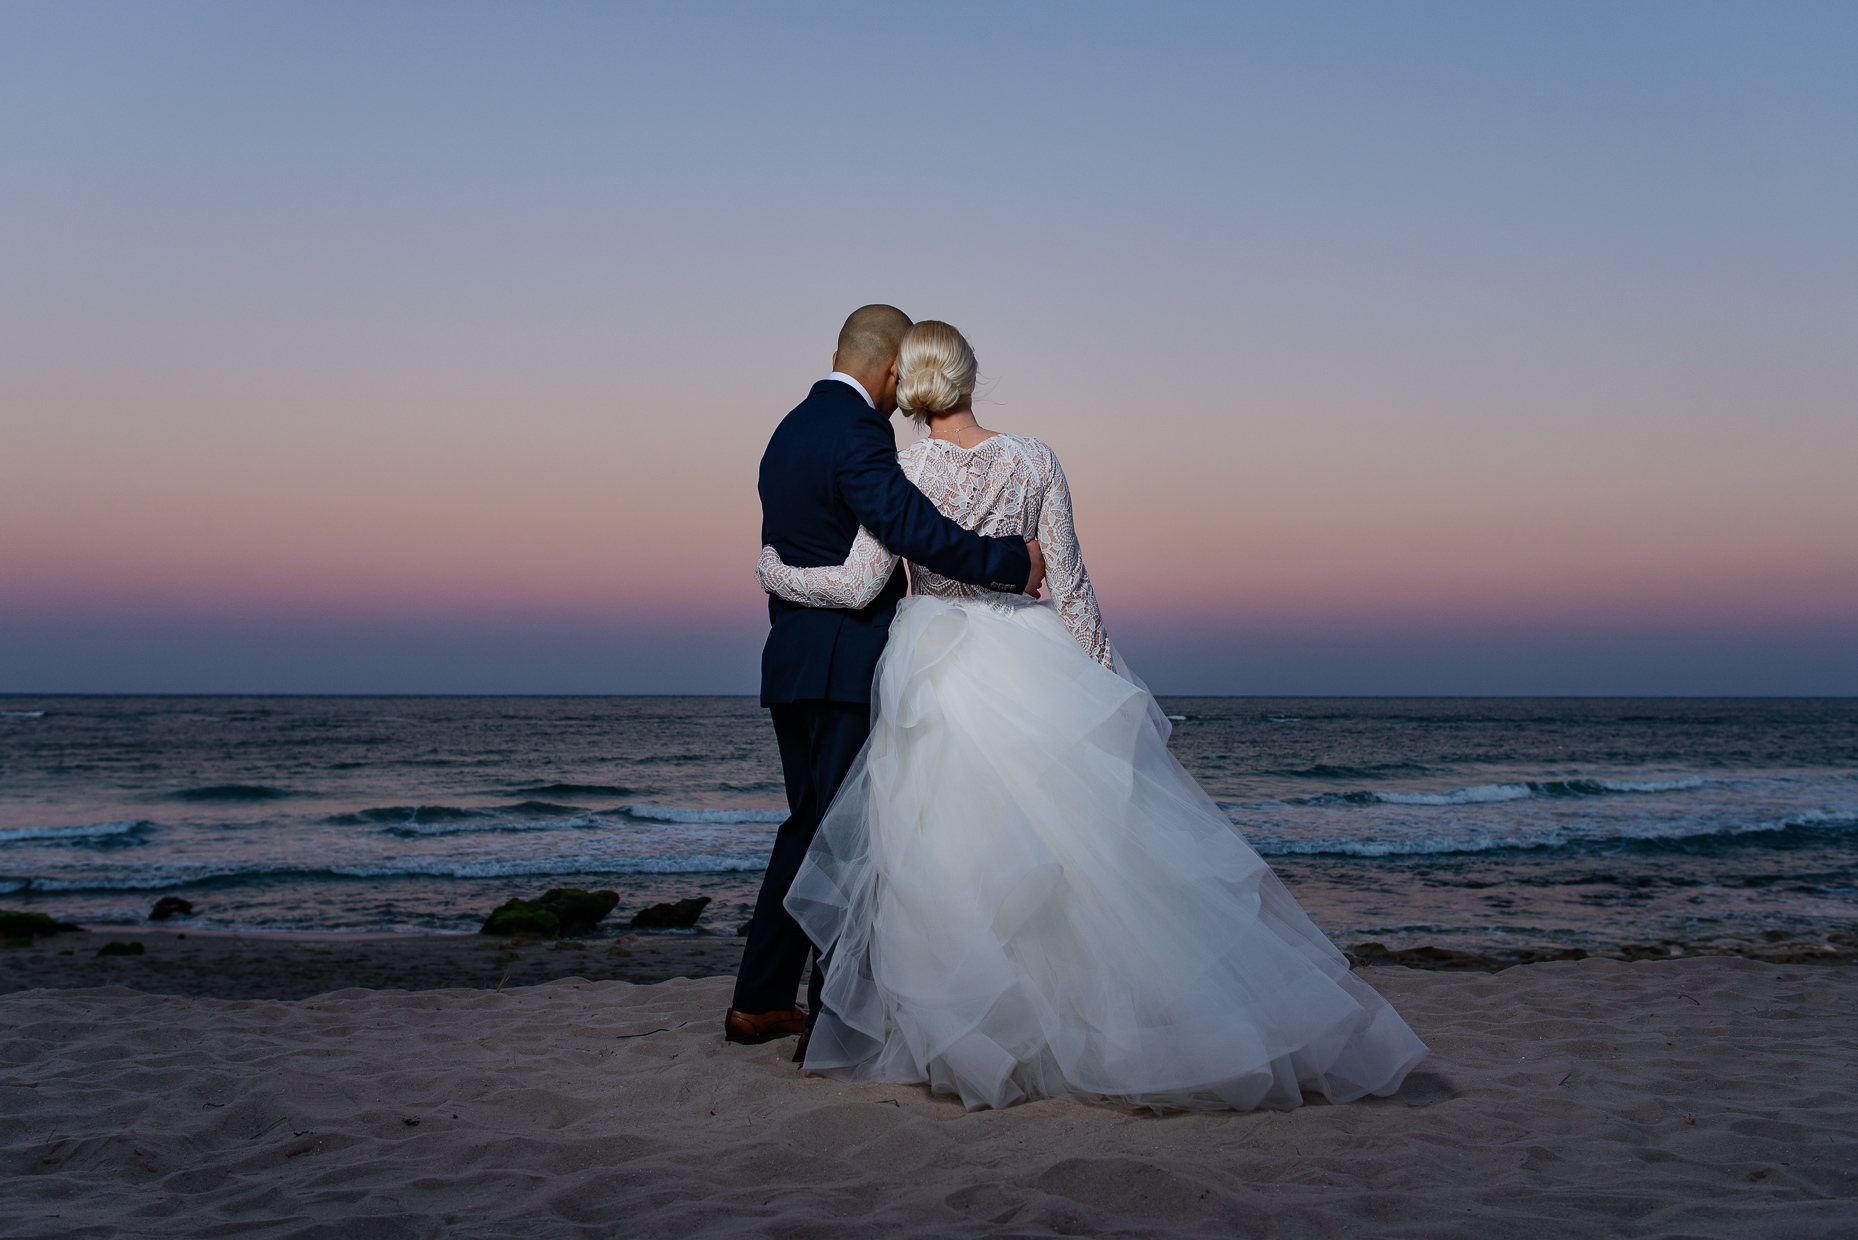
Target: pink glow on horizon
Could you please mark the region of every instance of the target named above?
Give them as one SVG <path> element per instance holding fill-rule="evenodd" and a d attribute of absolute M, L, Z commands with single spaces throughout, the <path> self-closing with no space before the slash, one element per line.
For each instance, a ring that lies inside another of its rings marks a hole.
<path fill-rule="evenodd" d="M 123 421 L 106 402 L 88 414 L 104 429 L 84 438 L 49 418 L 14 436 L 0 499 L 0 607 L 15 613 L 283 616 L 459 615 L 760 621 L 762 602 L 751 581 L 759 514 L 753 478 L 765 430 L 794 395 L 786 391 L 683 406 L 662 420 L 606 410 L 597 392 L 538 424 L 517 405 L 411 416 L 393 407 L 347 408 L 339 420 L 194 407 Z M 1247 623 L 1657 619 L 1720 623 L 1858 617 L 1858 526 L 1835 454 L 1805 459 L 1750 439 L 1682 453 L 1618 439 L 1609 460 L 1543 444 L 1524 468 L 1509 464 L 1515 441 L 1492 453 L 1432 427 L 1422 449 L 1394 447 L 1425 429 L 1402 423 L 1397 433 L 1342 410 L 1301 441 L 1264 416 L 1168 426 L 1131 439 L 1113 416 L 1059 415 L 1028 405 L 984 412 L 991 423 L 1044 436 L 1066 461 L 1088 562 L 1110 621 L 1214 626 Z M 1345 425 L 1358 437 L 1352 446 L 1328 432 Z"/>

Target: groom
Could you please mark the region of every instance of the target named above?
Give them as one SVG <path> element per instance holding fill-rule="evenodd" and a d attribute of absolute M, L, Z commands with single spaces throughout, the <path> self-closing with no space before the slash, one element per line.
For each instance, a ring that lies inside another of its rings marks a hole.
<path fill-rule="evenodd" d="M 862 524 L 890 550 L 951 579 L 1001 592 L 1037 592 L 1045 572 L 1037 540 L 980 537 L 947 518 L 910 482 L 899 467 L 889 415 L 895 411 L 900 341 L 912 321 L 893 306 L 876 304 L 853 311 L 839 334 L 832 370 L 778 426 L 760 463 L 759 489 L 764 511 L 762 538 L 789 566 L 818 567 L 843 563 Z M 819 1010 L 823 968 L 814 967 L 807 1010 L 795 1007 L 797 984 L 814 947 L 782 905 L 816 829 L 868 735 L 871 685 L 897 602 L 905 593 L 904 574 L 898 571 L 873 603 L 859 610 L 814 609 L 770 596 L 771 631 L 763 652 L 761 702 L 772 713 L 791 815 L 779 829 L 748 933 L 725 1033 L 728 1041 L 755 1044 L 808 1031 Z M 805 1059 L 804 1035 L 794 1061 Z"/>

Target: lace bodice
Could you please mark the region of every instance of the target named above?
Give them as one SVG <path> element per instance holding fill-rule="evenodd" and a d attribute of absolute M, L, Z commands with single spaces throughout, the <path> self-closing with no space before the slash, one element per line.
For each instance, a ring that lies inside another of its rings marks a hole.
<path fill-rule="evenodd" d="M 1047 581 L 1063 621 L 1086 653 L 1106 667 L 1113 668 L 1113 657 L 1075 531 L 1068 485 L 1054 452 L 1038 440 L 999 433 L 968 450 L 935 438 L 917 441 L 898 455 L 906 476 L 944 513 L 963 527 L 983 535 L 1037 537 L 1044 555 Z M 809 607 L 860 608 L 877 598 L 896 566 L 898 558 L 861 527 L 845 563 L 833 567 L 797 568 L 786 565 L 771 546 L 763 549 L 756 573 L 763 590 Z M 998 600 L 1006 597 L 983 588 L 953 581 L 914 563 L 909 570 L 916 594 Z"/>

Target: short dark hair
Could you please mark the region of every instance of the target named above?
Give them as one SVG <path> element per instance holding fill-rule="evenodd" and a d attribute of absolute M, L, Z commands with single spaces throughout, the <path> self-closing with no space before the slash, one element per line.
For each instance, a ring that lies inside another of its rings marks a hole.
<path fill-rule="evenodd" d="M 913 324 L 909 317 L 896 307 L 880 303 L 862 306 L 849 316 L 842 327 L 836 346 L 840 369 L 854 368 L 863 371 L 885 366 L 897 356 L 903 335 Z"/>

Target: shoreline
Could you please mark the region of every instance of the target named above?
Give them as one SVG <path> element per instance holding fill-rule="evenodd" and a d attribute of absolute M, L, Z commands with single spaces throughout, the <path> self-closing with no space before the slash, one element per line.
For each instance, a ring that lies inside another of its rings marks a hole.
<path fill-rule="evenodd" d="M 621 932 L 611 937 L 541 940 L 454 933 L 250 931 L 107 925 L 59 933 L 24 947 L 0 948 L 0 995 L 30 990 L 78 990 L 108 986 L 190 998 L 299 1000 L 348 988 L 387 991 L 490 990 L 536 986 L 569 979 L 649 985 L 677 978 L 734 978 L 745 940 L 737 935 Z M 1374 952 L 1375 943 L 1354 943 L 1345 952 L 1351 964 L 1373 976 L 1392 969 L 1490 975 L 1554 961 L 1740 960 L 1772 965 L 1847 966 L 1858 964 L 1858 936 L 1837 931 L 1823 940 L 1645 944 L 1591 952 L 1526 951 L 1497 946 L 1476 950 L 1430 946 Z M 110 941 L 141 946 L 137 955 L 98 956 Z"/>

